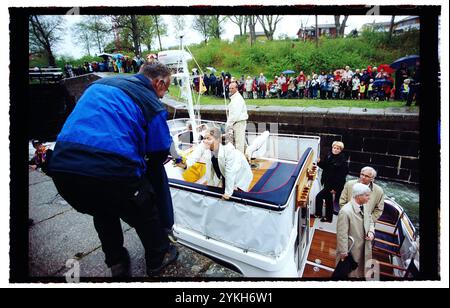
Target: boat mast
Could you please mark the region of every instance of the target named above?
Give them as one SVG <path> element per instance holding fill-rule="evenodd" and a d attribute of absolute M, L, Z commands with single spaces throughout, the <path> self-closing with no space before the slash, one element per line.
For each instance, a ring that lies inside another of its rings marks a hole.
<path fill-rule="evenodd" d="M 190 73 L 188 69 L 187 59 L 184 56 L 183 50 L 185 53 L 183 42 L 182 40 L 183 36 L 180 36 L 180 46 L 182 53 L 182 61 L 183 77 L 184 75 L 183 81 L 183 85 L 187 85 L 186 88 L 188 92 L 187 95 L 187 107 L 191 125 L 193 134 L 193 142 L 197 144 L 198 138 L 198 134 L 196 121 L 194 108 L 193 105 L 193 100 L 191 88 Z"/>

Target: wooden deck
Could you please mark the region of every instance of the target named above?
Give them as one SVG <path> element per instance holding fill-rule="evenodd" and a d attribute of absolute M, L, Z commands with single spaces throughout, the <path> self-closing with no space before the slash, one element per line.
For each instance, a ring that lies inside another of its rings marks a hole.
<path fill-rule="evenodd" d="M 307 263 L 304 270 L 302 278 L 330 278 L 332 274 L 332 272 L 322 268 L 312 265 Z"/>
<path fill-rule="evenodd" d="M 312 263 L 316 263 L 316 260 L 320 260 L 321 265 L 334 269 L 335 265 L 336 234 L 316 229 L 313 238 L 307 260 Z M 308 278 L 327 278 L 331 277 L 332 272 L 326 270 L 307 263 L 304 270 L 303 277 Z M 373 253 L 373 258 L 381 262 L 392 264 L 389 254 L 375 249 L 371 252 Z M 394 273 L 392 268 L 381 265 L 380 267 L 380 271 L 389 275 L 393 275 Z"/>
<path fill-rule="evenodd" d="M 335 268 L 336 258 L 335 251 L 336 253 L 336 234 L 316 229 L 313 238 L 307 260 L 314 263 L 318 260 L 320 260 L 320 264 L 330 268 Z"/>

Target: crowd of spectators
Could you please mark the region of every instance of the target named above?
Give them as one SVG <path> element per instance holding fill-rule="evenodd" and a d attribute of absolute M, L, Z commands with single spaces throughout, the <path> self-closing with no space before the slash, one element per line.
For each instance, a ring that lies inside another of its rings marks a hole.
<path fill-rule="evenodd" d="M 332 99 L 337 100 L 341 99 L 364 100 L 405 100 L 409 106 L 413 99 L 418 98 L 420 86 L 420 75 L 419 62 L 412 71 L 405 65 L 395 71 L 385 66 L 381 67 L 375 67 L 369 66 L 365 69 L 357 69 L 353 72 L 348 65 L 344 69 L 316 72 L 312 71 L 309 75 L 301 71 L 297 76 L 281 74 L 272 80 L 268 80 L 261 72 L 259 76 L 242 76 L 237 78 L 228 73 L 222 72 L 218 77 L 213 73 L 203 75 L 201 79 L 194 70 L 193 86 L 196 91 L 201 91 L 206 95 L 213 95 L 218 97 L 229 96 L 228 85 L 233 81 L 238 82 L 238 89 L 244 98 L 251 99 L 279 98 L 286 99 L 319 99 L 323 100 Z"/>
<path fill-rule="evenodd" d="M 233 81 L 237 82 L 239 91 L 244 98 L 251 99 L 279 98 L 284 99 L 316 99 L 325 100 L 329 99 L 338 100 L 342 99 L 353 100 L 399 100 L 406 101 L 406 105 L 410 105 L 415 98 L 417 106 L 420 92 L 420 66 L 418 61 L 415 68 L 411 70 L 405 64 L 395 71 L 385 65 L 377 67 L 369 66 L 364 69 L 357 69 L 353 70 L 348 66 L 343 69 L 306 73 L 302 71 L 296 76 L 292 74 L 286 75 L 281 73 L 270 80 L 262 73 L 255 77 L 242 75 L 239 79 L 223 71 L 217 75 L 213 72 L 200 76 L 196 70 L 193 71 L 193 85 L 196 92 L 200 91 L 205 95 L 229 98 L 229 84 Z M 101 62 L 87 62 L 74 68 L 68 63 L 63 67 L 67 78 L 94 72 L 129 73 L 137 73 L 145 60 L 139 55 L 133 58 L 127 56 L 109 57 Z M 156 61 L 156 55 L 147 55 L 147 62 Z"/>
<path fill-rule="evenodd" d="M 95 61 L 91 62 L 84 62 L 84 64 L 73 67 L 70 63 L 66 63 L 64 67 L 65 76 L 68 78 L 90 73 L 97 72 L 125 73 L 138 73 L 141 66 L 146 61 L 139 55 L 132 58 L 127 56 L 121 56 L 108 57 L 104 57 L 104 60 L 99 62 Z"/>

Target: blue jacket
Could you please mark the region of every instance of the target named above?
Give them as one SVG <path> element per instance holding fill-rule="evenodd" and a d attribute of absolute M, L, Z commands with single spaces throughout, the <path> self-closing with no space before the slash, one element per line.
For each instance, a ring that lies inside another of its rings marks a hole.
<path fill-rule="evenodd" d="M 58 137 L 50 166 L 50 171 L 66 172 L 106 179 L 131 180 L 141 178 L 147 168 L 144 158 L 147 154 L 163 153 L 167 156 L 172 140 L 167 123 L 167 112 L 157 96 L 149 81 L 145 76 L 138 74 L 133 76 L 104 78 L 93 83 L 84 93 L 64 125 Z"/>

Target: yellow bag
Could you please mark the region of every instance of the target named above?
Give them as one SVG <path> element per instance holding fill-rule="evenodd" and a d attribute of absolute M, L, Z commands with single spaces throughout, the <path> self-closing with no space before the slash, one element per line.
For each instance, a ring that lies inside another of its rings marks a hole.
<path fill-rule="evenodd" d="M 206 165 L 203 163 L 196 162 L 198 163 L 195 163 L 185 171 L 184 171 L 182 175 L 185 180 L 189 182 L 195 182 L 199 180 L 199 179 L 203 177 L 206 171 Z"/>
<path fill-rule="evenodd" d="M 200 89 L 199 91 L 202 95 L 205 91 L 206 92 L 207 89 L 204 82 L 203 78 L 200 78 L 200 84 L 199 89 Z"/>

